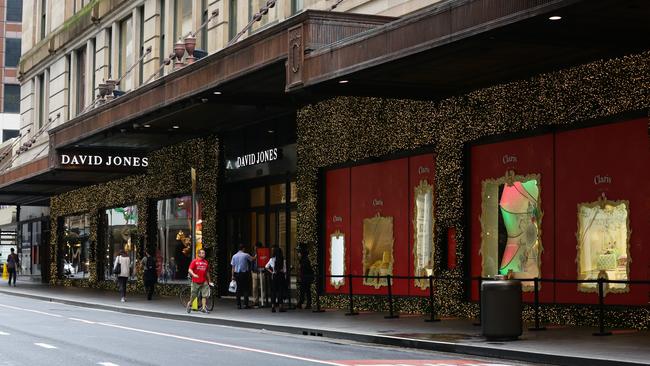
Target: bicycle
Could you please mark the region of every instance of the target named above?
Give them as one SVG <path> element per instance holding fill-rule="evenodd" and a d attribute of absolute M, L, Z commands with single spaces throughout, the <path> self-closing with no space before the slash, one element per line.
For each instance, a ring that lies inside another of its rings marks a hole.
<path fill-rule="evenodd" d="M 191 281 L 192 283 L 191 277 L 188 276 L 188 286 L 182 289 L 179 293 L 179 298 L 181 305 L 185 308 L 190 300 L 191 292 Z M 206 307 L 208 311 L 213 311 L 216 300 L 217 294 L 214 284 L 209 284 L 209 290 L 208 295 L 206 303 Z M 200 308 L 201 304 L 201 294 L 199 293 L 197 300 Z"/>

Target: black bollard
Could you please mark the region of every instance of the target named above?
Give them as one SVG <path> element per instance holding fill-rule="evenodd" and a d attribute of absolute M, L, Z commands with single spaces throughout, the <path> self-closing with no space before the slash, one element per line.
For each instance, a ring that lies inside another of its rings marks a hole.
<path fill-rule="evenodd" d="M 346 316 L 357 315 L 358 315 L 358 312 L 354 312 L 353 297 L 353 289 L 352 278 L 352 274 L 348 274 L 349 294 L 349 312 L 345 314 Z"/>
<path fill-rule="evenodd" d="M 592 334 L 595 336 L 608 336 L 613 334 L 605 331 L 604 322 L 604 278 L 598 278 L 598 285 L 599 307 L 599 332 Z"/>
<path fill-rule="evenodd" d="M 531 328 L 528 329 L 531 331 L 539 331 L 546 330 L 546 327 L 540 327 L 539 301 L 539 278 L 535 277 L 534 280 L 534 310 L 535 326 Z"/>
<path fill-rule="evenodd" d="M 394 308 L 392 290 L 392 284 L 391 275 L 387 275 L 386 278 L 388 282 L 388 293 L 389 311 L 389 315 L 384 317 L 384 318 L 389 319 L 399 318 L 399 315 L 395 315 L 394 312 Z"/>
<path fill-rule="evenodd" d="M 430 313 L 430 317 L 429 319 L 425 319 L 425 322 L 437 322 L 441 320 L 437 318 L 434 296 L 433 280 L 433 276 L 429 276 L 428 281 L 429 279 L 429 293 Z"/>

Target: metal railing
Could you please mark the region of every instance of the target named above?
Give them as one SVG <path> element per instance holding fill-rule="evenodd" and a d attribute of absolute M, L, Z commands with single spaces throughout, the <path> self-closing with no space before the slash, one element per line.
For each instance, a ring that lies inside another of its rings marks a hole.
<path fill-rule="evenodd" d="M 386 319 L 394 319 L 399 317 L 395 310 L 395 301 L 393 293 L 393 280 L 428 281 L 428 289 L 429 315 L 424 321 L 429 322 L 435 322 L 439 321 L 435 298 L 435 284 L 439 281 L 452 281 L 462 283 L 478 281 L 478 289 L 479 319 L 481 318 L 482 304 L 481 298 L 482 294 L 481 285 L 483 281 L 493 281 L 498 279 L 482 277 L 451 277 L 429 276 L 396 276 L 392 275 L 374 276 L 346 274 L 348 275 L 336 275 L 314 276 L 313 280 L 317 282 L 324 279 L 342 278 L 347 281 L 348 310 L 344 315 L 349 316 L 358 315 L 354 305 L 354 290 L 353 279 L 377 279 L 386 281 L 387 298 L 388 304 Z M 556 284 L 596 284 L 598 299 L 598 332 L 593 333 L 594 336 L 604 336 L 613 334 L 605 329 L 605 284 L 650 285 L 650 280 L 611 280 L 603 278 L 582 280 L 574 279 L 536 278 L 519 278 L 510 280 L 525 282 L 533 282 L 533 300 L 532 304 L 533 310 L 534 326 L 528 329 L 534 332 L 547 329 L 541 325 L 540 312 L 540 284 L 544 282 Z M 323 312 L 320 299 L 322 295 L 320 291 L 316 291 L 315 308 L 313 312 Z M 415 297 L 411 295 L 400 295 L 400 297 Z M 295 275 L 288 275 L 289 282 Z M 481 325 L 480 320 L 474 325 Z M 358 293 L 356 295 L 369 295 Z M 288 299 L 290 304 L 292 299 Z"/>

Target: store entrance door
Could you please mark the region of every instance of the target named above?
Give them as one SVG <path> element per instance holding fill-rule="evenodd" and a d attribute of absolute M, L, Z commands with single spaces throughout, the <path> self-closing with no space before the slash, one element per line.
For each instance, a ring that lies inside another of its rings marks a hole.
<path fill-rule="evenodd" d="M 221 231 L 221 237 L 226 239 L 224 256 L 221 258 L 220 289 L 227 289 L 231 271 L 230 260 L 238 250 L 240 244 L 246 245 L 250 254 L 254 254 L 255 244 L 259 242 L 264 247 L 270 248 L 277 245 L 282 249 L 286 259 L 287 269 L 295 276 L 295 271 L 297 267 L 294 263 L 296 257 L 296 214 L 297 210 L 295 182 L 288 179 L 284 183 L 266 184 L 261 183 L 246 186 L 234 185 L 228 189 L 226 201 L 224 211 L 224 219 Z M 287 196 L 291 197 L 288 203 L 286 199 Z M 223 290 L 221 294 L 227 294 Z"/>

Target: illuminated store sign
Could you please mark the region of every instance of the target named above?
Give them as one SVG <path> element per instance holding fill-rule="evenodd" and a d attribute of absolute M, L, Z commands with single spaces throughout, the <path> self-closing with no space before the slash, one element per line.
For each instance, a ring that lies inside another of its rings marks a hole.
<path fill-rule="evenodd" d="M 149 162 L 147 157 L 110 155 L 104 157 L 100 155 L 78 155 L 62 154 L 60 157 L 60 165 L 85 166 L 96 166 L 119 167 L 148 167 Z"/>
<path fill-rule="evenodd" d="M 238 156 L 235 161 L 228 160 L 226 166 L 227 169 L 237 169 L 278 160 L 281 156 L 281 151 L 277 148 L 273 148 L 271 149 L 265 150 L 254 153 L 247 154 L 242 156 Z"/>
<path fill-rule="evenodd" d="M 91 169 L 120 170 L 140 170 L 149 166 L 149 159 L 144 152 L 139 151 L 137 152 L 130 151 L 126 152 L 99 150 L 67 151 L 59 153 L 57 159 L 58 168 L 63 169 L 82 169 L 86 168 Z"/>

